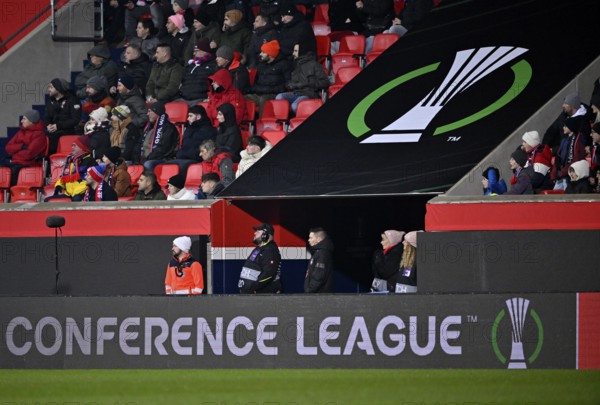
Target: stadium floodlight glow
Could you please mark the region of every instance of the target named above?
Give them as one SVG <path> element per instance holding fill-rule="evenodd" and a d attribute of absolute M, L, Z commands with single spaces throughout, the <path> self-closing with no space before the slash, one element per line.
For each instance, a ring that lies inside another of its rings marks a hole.
<path fill-rule="evenodd" d="M 450 100 L 496 70 L 528 51 L 526 48 L 507 46 L 485 47 L 460 51 L 456 53 L 452 66 L 440 86 L 431 90 L 428 94 L 411 109 L 395 121 L 377 133 L 366 139 L 360 143 L 394 143 L 417 142 L 429 124 Z"/>
<path fill-rule="evenodd" d="M 525 361 L 522 342 L 524 325 L 528 307 L 529 305 L 529 300 L 522 298 L 513 298 L 506 301 L 512 324 L 512 345 L 510 359 L 508 366 L 509 369 L 526 369 L 527 367 Z"/>

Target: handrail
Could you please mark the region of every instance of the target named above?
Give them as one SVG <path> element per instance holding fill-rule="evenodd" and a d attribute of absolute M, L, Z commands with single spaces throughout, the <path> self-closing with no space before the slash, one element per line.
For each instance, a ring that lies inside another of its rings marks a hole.
<path fill-rule="evenodd" d="M 99 22 L 99 26 L 97 30 L 94 24 L 94 36 L 62 36 L 56 34 L 56 21 L 55 14 L 57 10 L 55 6 L 55 0 L 51 0 L 51 35 L 54 42 L 79 42 L 100 41 L 104 39 L 104 5 L 102 0 L 94 0 L 94 23 Z M 60 3 L 63 0 L 59 0 Z"/>
<path fill-rule="evenodd" d="M 25 30 L 31 25 L 38 19 L 48 12 L 51 6 L 49 5 L 42 9 L 42 11 L 40 12 L 31 19 L 20 28 L 12 34 L 5 40 L 1 43 L 0 44 L 0 50 L 7 46 L 11 41 Z"/>

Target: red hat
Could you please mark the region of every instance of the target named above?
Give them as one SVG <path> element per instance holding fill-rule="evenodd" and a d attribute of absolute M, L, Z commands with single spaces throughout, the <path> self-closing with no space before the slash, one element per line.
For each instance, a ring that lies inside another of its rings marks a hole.
<path fill-rule="evenodd" d="M 276 40 L 272 40 L 262 45 L 260 49 L 265 53 L 273 58 L 277 57 L 280 51 L 280 46 L 278 41 Z"/>
<path fill-rule="evenodd" d="M 73 143 L 74 143 L 83 151 L 88 152 L 90 149 L 90 143 L 89 136 L 82 135 L 75 139 Z"/>
<path fill-rule="evenodd" d="M 104 173 L 105 169 L 104 165 L 99 165 L 101 166 L 94 166 L 88 169 L 87 171 L 88 175 L 98 183 L 102 183 L 104 177 Z"/>

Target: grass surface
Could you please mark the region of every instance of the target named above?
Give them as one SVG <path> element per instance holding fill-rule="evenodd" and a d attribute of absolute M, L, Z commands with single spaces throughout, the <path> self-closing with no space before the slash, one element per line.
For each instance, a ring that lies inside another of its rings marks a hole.
<path fill-rule="evenodd" d="M 185 404 L 190 403 L 211 405 L 250 404 L 295 404 L 299 405 L 372 404 L 600 404 L 600 371 L 550 370 L 533 370 L 519 371 L 497 370 L 320 370 L 0 370 L 0 405 L 17 404 L 99 404 Z"/>

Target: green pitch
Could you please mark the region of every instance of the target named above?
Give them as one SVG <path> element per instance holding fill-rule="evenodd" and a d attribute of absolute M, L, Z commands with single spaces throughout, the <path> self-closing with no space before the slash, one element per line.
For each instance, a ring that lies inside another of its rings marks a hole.
<path fill-rule="evenodd" d="M 415 404 L 530 404 L 600 404 L 600 371 L 544 370 L 509 371 L 501 370 L 330 370 L 67 370 L 0 370 L 0 404 L 29 405 L 60 404 L 135 405 L 150 404 L 277 405 Z"/>

